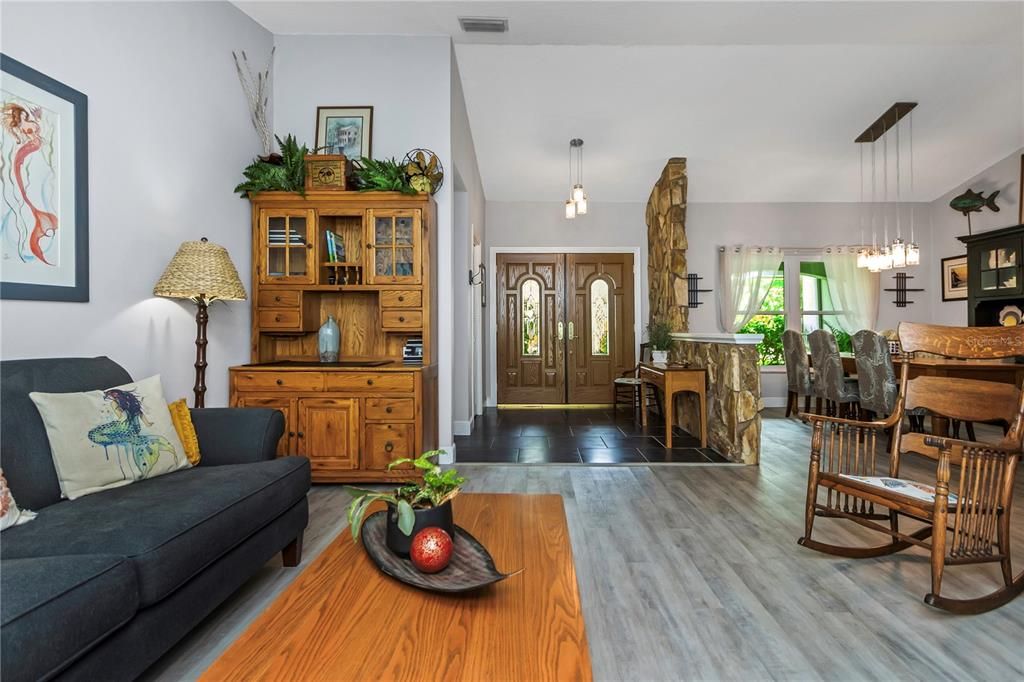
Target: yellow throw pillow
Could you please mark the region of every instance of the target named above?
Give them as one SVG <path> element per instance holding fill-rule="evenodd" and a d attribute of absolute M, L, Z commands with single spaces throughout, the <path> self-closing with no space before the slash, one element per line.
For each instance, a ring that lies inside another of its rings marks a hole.
<path fill-rule="evenodd" d="M 192 466 L 198 466 L 201 456 L 197 436 L 186 400 L 182 398 L 168 405 L 172 423 L 181 441 L 187 458 Z"/>

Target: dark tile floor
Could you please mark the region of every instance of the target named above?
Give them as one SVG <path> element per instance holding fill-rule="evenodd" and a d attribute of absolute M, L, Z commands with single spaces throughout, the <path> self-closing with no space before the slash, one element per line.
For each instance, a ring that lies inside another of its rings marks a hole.
<path fill-rule="evenodd" d="M 673 449 L 666 448 L 664 442 L 664 422 L 652 414 L 645 430 L 631 414 L 620 409 L 616 415 L 611 409 L 565 410 L 521 410 L 488 408 L 483 415 L 476 418 L 472 435 L 455 437 L 457 463 L 576 463 L 599 464 L 684 463 L 726 463 L 725 459 L 712 449 L 699 447 L 699 441 L 676 427 L 673 437 Z"/>

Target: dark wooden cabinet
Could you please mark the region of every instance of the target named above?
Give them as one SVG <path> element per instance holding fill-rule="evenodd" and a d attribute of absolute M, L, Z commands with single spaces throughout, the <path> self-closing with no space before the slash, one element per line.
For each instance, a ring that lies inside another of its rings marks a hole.
<path fill-rule="evenodd" d="M 1024 271 L 1021 266 L 1024 253 L 1024 224 L 958 238 L 967 245 L 968 275 L 968 325 L 973 326 L 998 326 L 1000 313 L 1009 306 L 1016 306 L 1024 309 Z"/>
<path fill-rule="evenodd" d="M 272 191 L 253 195 L 252 331 L 251 364 L 230 369 L 231 405 L 278 409 L 285 416 L 286 432 L 278 446 L 278 455 L 302 455 L 310 458 L 314 482 L 385 481 L 410 478 L 414 470 L 387 471 L 390 460 L 437 448 L 437 375 L 432 346 L 436 317 L 436 229 L 436 206 L 428 194 L 412 196 L 388 192 L 309 191 L 305 196 Z M 319 363 L 318 330 L 330 314 L 341 328 L 341 365 Z M 402 349 L 411 338 L 422 338 L 423 362 L 419 365 L 403 365 Z"/>

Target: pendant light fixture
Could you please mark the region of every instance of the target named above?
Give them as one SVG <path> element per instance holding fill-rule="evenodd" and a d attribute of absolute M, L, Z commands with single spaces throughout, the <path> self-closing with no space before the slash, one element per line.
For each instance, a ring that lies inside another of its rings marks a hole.
<path fill-rule="evenodd" d="M 570 140 L 569 167 L 569 177 L 570 195 L 565 204 L 565 218 L 570 219 L 586 214 L 588 210 L 588 199 L 583 184 L 583 164 L 582 155 L 583 139 L 574 138 Z"/>
<path fill-rule="evenodd" d="M 856 139 L 855 143 L 871 143 L 871 206 L 868 212 L 871 232 L 871 248 L 864 246 L 863 219 L 862 224 L 862 245 L 858 253 L 857 266 L 867 268 L 872 272 L 920 264 L 920 250 L 914 239 L 915 218 L 913 202 L 910 209 L 910 243 L 906 242 L 903 237 L 902 181 L 904 172 L 902 160 L 901 119 L 910 114 L 909 168 L 911 203 L 914 195 L 913 182 L 914 173 L 912 111 L 917 105 L 913 102 L 897 102 Z M 889 201 L 889 155 L 888 134 L 895 126 L 895 183 L 896 207 L 892 208 Z M 877 203 L 876 143 L 881 138 L 883 155 L 881 205 Z M 890 242 L 889 235 L 890 212 L 895 209 L 894 237 Z M 861 201 L 863 203 L 863 150 L 861 156 Z M 879 246 L 877 221 L 881 222 L 882 239 Z"/>
<path fill-rule="evenodd" d="M 910 162 L 909 175 L 911 202 L 910 215 L 910 241 L 907 247 L 906 261 L 908 266 L 915 266 L 920 264 L 920 250 L 915 240 L 915 207 L 916 197 L 914 189 L 914 167 L 913 126 L 913 112 L 909 112 L 909 152 Z"/>

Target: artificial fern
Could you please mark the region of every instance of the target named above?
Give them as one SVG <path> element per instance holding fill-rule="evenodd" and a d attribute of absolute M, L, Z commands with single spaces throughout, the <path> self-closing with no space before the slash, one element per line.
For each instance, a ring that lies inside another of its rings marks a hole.
<path fill-rule="evenodd" d="M 305 157 L 308 153 L 308 148 L 304 145 L 299 146 L 293 135 L 289 135 L 283 140 L 276 136 L 282 159 L 282 164 L 275 164 L 257 159 L 243 170 L 244 182 L 236 186 L 235 191 L 246 197 L 251 193 L 266 191 L 284 191 L 297 192 L 304 195 L 305 172 Z"/>
<path fill-rule="evenodd" d="M 394 159 L 376 160 L 366 157 L 362 157 L 353 164 L 353 178 L 355 186 L 361 191 L 396 191 L 406 194 L 416 194 L 417 192 L 409 183 L 409 179 L 406 173 L 405 167 Z"/>

